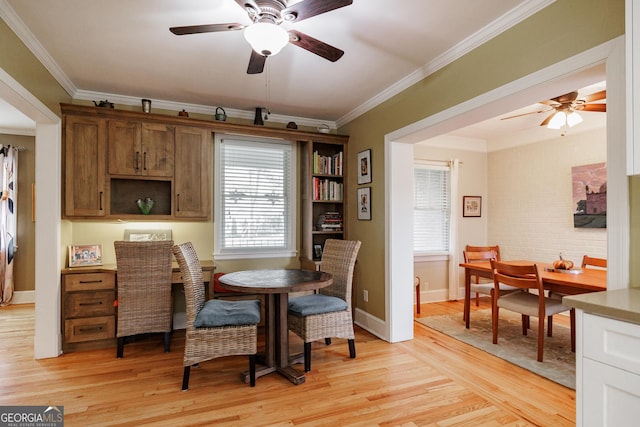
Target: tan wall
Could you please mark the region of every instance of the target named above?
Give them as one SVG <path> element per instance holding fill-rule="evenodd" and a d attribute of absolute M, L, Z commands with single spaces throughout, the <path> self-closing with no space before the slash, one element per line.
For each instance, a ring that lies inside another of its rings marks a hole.
<path fill-rule="evenodd" d="M 384 195 L 384 135 L 544 68 L 624 34 L 624 0 L 558 0 L 553 4 L 406 90 L 340 128 L 339 131 L 350 135 L 349 168 L 356 168 L 356 153 L 371 147 L 373 156 L 372 209 L 372 222 L 360 222 L 348 219 L 349 237 L 363 241 L 358 261 L 367 266 L 361 273 L 369 291 L 369 303 L 357 302 L 359 308 L 380 319 L 385 319 Z M 352 176 L 348 181 L 346 191 L 354 194 L 357 186 Z M 349 218 L 354 218 L 354 204 L 349 204 Z"/>

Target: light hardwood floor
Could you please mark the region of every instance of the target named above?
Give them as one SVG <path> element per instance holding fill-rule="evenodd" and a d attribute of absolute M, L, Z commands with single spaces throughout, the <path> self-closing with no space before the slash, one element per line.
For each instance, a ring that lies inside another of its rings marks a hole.
<path fill-rule="evenodd" d="M 160 337 L 150 337 L 125 346 L 124 359 L 115 359 L 115 348 L 65 354 L 58 358 L 33 360 L 33 338 L 34 318 L 32 305 L 17 305 L 0 308 L 0 379 L 0 405 L 64 405 L 65 426 L 175 426 L 202 425 L 255 426 L 266 425 L 289 426 L 301 425 L 364 426 L 569 426 L 575 424 L 575 392 L 416 323 L 414 340 L 391 345 L 358 328 L 356 332 L 357 359 L 349 359 L 346 340 L 335 339 L 329 347 L 320 342 L 313 344 L 312 369 L 303 385 L 294 386 L 276 373 L 259 379 L 254 389 L 240 382 L 240 373 L 248 364 L 246 357 L 229 357 L 202 363 L 199 369 L 192 369 L 189 391 L 181 393 L 183 333 L 178 330 L 173 336 L 171 353 L 164 354 Z M 458 312 L 462 323 L 461 302 L 422 304 L 422 316 Z M 292 335 L 292 351 L 301 351 L 302 343 Z M 489 305 L 483 302 L 480 309 Z"/>

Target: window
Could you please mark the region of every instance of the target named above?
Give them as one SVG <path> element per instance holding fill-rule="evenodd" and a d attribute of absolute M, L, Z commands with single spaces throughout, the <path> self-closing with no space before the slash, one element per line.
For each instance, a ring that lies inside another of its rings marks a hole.
<path fill-rule="evenodd" d="M 450 167 L 417 162 L 414 166 L 414 252 L 448 252 L 449 246 L 450 218 Z"/>
<path fill-rule="evenodd" d="M 262 140 L 245 137 L 223 137 L 216 137 L 216 176 L 214 206 L 215 223 L 214 254 L 218 259 L 273 257 L 282 257 L 295 256 L 295 219 L 296 193 L 294 176 L 295 166 L 295 146 L 290 142 L 273 140 Z"/>

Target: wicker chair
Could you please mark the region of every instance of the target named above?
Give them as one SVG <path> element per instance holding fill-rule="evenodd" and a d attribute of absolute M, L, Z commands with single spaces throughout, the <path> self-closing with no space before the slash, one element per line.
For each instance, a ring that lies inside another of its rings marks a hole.
<path fill-rule="evenodd" d="M 327 345 L 331 343 L 331 337 L 348 339 L 350 358 L 356 358 L 352 312 L 352 283 L 354 269 L 358 252 L 361 245 L 361 241 L 353 241 L 326 239 L 319 270 L 333 274 L 333 284 L 328 287 L 321 288 L 318 293 L 299 297 L 291 298 L 289 302 L 288 321 L 289 329 L 304 340 L 304 371 L 309 373 L 311 364 L 311 342 L 324 338 Z"/>
<path fill-rule="evenodd" d="M 170 352 L 170 335 L 172 328 L 173 307 L 171 290 L 172 272 L 172 251 L 173 241 L 152 241 L 146 242 L 114 241 L 117 265 L 117 358 L 123 358 L 125 338 L 147 333 L 164 333 L 164 342 L 165 352 Z"/>
<path fill-rule="evenodd" d="M 249 381 L 251 386 L 255 386 L 257 343 L 257 325 L 260 319 L 259 301 L 255 300 L 234 301 L 212 300 L 205 302 L 205 291 L 201 266 L 194 248 L 190 241 L 173 247 L 173 252 L 180 267 L 185 291 L 186 309 L 186 326 L 185 347 L 183 360 L 184 372 L 183 377 L 182 390 L 187 391 L 191 366 L 197 366 L 200 362 L 231 355 L 249 355 Z M 210 303 L 219 303 L 235 312 L 243 312 L 250 311 L 252 315 L 257 315 L 255 322 L 244 324 L 196 327 L 196 321 L 203 308 Z"/>

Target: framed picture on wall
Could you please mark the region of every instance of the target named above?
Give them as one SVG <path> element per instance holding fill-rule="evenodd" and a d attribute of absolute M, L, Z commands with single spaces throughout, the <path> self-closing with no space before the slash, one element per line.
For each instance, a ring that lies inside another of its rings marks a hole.
<path fill-rule="evenodd" d="M 365 187 L 363 188 L 358 188 L 357 192 L 358 210 L 358 220 L 371 220 L 371 187 Z"/>
<path fill-rule="evenodd" d="M 482 196 L 463 196 L 463 217 L 481 217 L 481 210 Z"/>
<path fill-rule="evenodd" d="M 372 183 L 371 156 L 371 150 L 369 149 L 358 153 L 358 176 L 357 183 L 361 184 Z"/>

